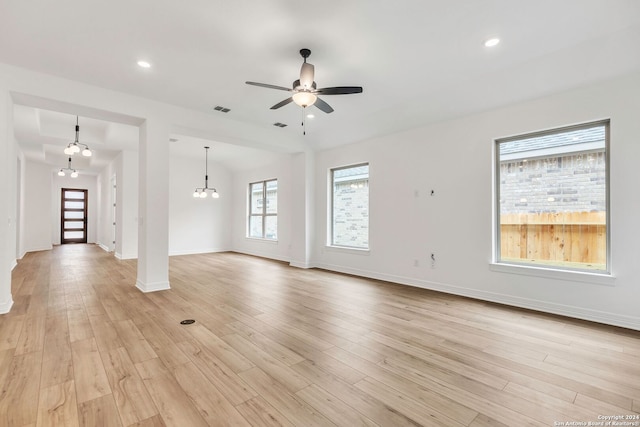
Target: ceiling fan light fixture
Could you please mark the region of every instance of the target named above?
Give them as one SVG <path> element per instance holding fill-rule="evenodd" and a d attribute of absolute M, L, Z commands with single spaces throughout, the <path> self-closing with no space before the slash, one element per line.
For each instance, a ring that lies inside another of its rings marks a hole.
<path fill-rule="evenodd" d="M 304 108 L 312 105 L 317 101 L 317 97 L 314 93 L 303 91 L 295 93 L 292 97 L 294 102 L 298 105 Z"/>

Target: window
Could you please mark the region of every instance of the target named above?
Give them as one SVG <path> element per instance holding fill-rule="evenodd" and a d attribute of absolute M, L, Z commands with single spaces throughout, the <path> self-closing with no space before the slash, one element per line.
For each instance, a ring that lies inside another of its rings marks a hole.
<path fill-rule="evenodd" d="M 496 261 L 500 263 L 511 263 L 533 266 L 541 266 L 567 270 L 586 270 L 594 272 L 609 272 L 609 181 L 608 177 L 609 121 L 603 121 L 510 138 L 496 140 L 496 210 L 497 214 L 496 237 Z"/>
<path fill-rule="evenodd" d="M 277 240 L 277 179 L 252 183 L 249 186 L 249 212 L 248 237 L 273 240 Z"/>
<path fill-rule="evenodd" d="M 331 169 L 331 234 L 330 245 L 335 246 L 363 249 L 369 249 L 369 164 L 361 164 L 352 166 Z"/>

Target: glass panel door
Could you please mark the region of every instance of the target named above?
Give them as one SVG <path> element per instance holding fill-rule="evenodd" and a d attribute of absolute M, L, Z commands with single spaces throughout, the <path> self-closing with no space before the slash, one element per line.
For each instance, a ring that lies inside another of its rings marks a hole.
<path fill-rule="evenodd" d="M 69 189 L 63 188 L 61 194 L 61 244 L 76 243 L 87 243 L 87 190 L 77 189 Z"/>

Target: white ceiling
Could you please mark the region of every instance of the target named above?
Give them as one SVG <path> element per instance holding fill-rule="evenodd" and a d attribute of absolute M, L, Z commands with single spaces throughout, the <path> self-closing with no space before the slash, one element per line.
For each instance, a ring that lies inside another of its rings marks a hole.
<path fill-rule="evenodd" d="M 298 136 L 312 148 L 322 149 L 501 106 L 640 70 L 640 1 L 634 0 L 385 0 L 326 0 L 318 3 L 293 0 L 251 1 L 187 0 L 86 1 L 4 0 L 0 1 L 0 61 L 11 64 L 216 115 L 212 108 L 217 105 L 232 109 L 227 116 L 238 122 L 273 128 L 273 122 L 288 123 L 282 134 Z M 322 97 L 336 109 L 327 115 L 312 107 L 316 117 L 307 121 L 307 136 L 301 136 L 301 109 L 293 104 L 274 111 L 268 108 L 288 96 L 285 92 L 245 85 L 248 80 L 289 87 L 299 74 L 301 48 L 311 48 L 310 62 L 315 65 L 317 86 L 362 85 L 363 94 Z M 15 116 L 16 136 L 29 155 L 58 162 L 60 149 L 74 138 L 75 116 L 20 106 Z M 87 167 L 96 168 L 124 148 L 121 141 L 138 140 L 135 127 L 80 117 L 81 139 L 101 154 Z M 226 161 L 235 162 L 262 158 L 260 150 L 229 146 Z M 176 135 L 180 141 L 202 152 L 203 141 Z M 493 50 L 483 46 L 483 41 L 494 35 L 503 39 Z M 141 58 L 153 65 L 146 71 L 135 64 Z M 215 149 L 222 156 L 223 141 Z"/>

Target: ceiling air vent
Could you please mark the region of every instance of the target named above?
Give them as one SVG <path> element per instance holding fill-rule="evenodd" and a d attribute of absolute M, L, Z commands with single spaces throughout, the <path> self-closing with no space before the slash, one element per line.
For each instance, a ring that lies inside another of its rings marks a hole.
<path fill-rule="evenodd" d="M 217 106 L 213 108 L 215 109 L 213 110 L 218 111 L 225 113 L 227 113 L 231 110 L 228 108 L 220 106 Z"/>
<path fill-rule="evenodd" d="M 278 127 L 283 128 L 287 126 L 288 125 L 283 123 L 277 122 L 273 124 L 274 126 Z"/>

